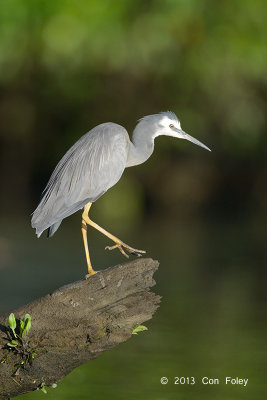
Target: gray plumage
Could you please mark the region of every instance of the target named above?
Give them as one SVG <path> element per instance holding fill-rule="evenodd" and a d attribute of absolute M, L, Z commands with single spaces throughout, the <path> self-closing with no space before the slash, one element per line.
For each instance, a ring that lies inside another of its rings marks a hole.
<path fill-rule="evenodd" d="M 63 219 L 81 209 L 89 202 L 94 202 L 110 188 L 118 182 L 125 168 L 143 163 L 148 159 L 153 152 L 155 138 L 160 135 L 172 136 L 189 140 L 209 150 L 207 147 L 181 130 L 180 122 L 173 112 L 165 112 L 141 118 L 133 132 L 131 143 L 127 131 L 120 125 L 109 122 L 97 126 L 81 137 L 67 152 L 59 162 L 51 176 L 47 185 L 42 194 L 40 202 L 32 217 L 32 227 L 36 229 L 38 238 L 47 228 L 49 237 L 55 233 Z"/>

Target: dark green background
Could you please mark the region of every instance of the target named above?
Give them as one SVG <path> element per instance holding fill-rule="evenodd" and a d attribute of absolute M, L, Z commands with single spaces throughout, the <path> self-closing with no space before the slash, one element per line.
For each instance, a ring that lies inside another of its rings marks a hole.
<path fill-rule="evenodd" d="M 55 165 L 74 141 L 96 124 L 111 121 L 124 125 L 130 133 L 141 116 L 169 109 L 177 114 L 184 130 L 213 149 L 211 154 L 187 142 L 166 137 L 157 138 L 154 154 L 146 164 L 126 170 L 122 180 L 96 203 L 92 210 L 92 218 L 133 246 L 147 249 L 148 255 L 160 260 L 156 291 L 163 296 L 162 305 L 153 319 L 146 324 L 150 329 L 88 364 L 77 369 L 46 396 L 56 399 L 192 399 L 266 399 L 266 283 L 266 229 L 267 201 L 266 172 L 267 46 L 266 6 L 263 1 L 153 0 L 82 1 L 66 0 L 1 0 L 0 5 L 0 172 L 1 186 L 0 209 L 0 312 L 9 311 L 64 284 L 81 278 L 86 270 L 81 238 L 79 212 L 65 221 L 52 240 L 37 239 L 30 225 L 30 216 Z M 121 254 L 103 252 L 109 243 L 107 239 L 90 230 L 89 237 L 93 262 L 97 270 L 123 261 Z M 224 385 L 225 376 L 249 378 L 247 388 Z M 197 383 L 193 386 L 172 384 L 174 376 L 195 376 Z M 199 382 L 203 376 L 220 378 L 220 386 L 204 386 Z M 163 375 L 171 381 L 166 386 L 159 384 Z M 35 393 L 22 398 L 41 398 L 43 393 Z"/>

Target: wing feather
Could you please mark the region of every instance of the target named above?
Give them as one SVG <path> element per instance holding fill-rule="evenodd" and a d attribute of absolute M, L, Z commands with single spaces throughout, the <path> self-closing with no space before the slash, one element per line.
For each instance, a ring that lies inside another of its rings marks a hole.
<path fill-rule="evenodd" d="M 46 229 L 55 224 L 59 225 L 62 220 L 83 207 L 90 201 L 94 201 L 117 182 L 120 178 L 125 168 L 126 164 L 129 147 L 129 138 L 125 129 L 119 125 L 111 123 L 108 123 L 99 125 L 80 138 L 67 152 L 59 162 L 51 176 L 47 185 L 42 194 L 40 202 L 32 217 L 32 225 L 36 230 L 38 237 Z"/>

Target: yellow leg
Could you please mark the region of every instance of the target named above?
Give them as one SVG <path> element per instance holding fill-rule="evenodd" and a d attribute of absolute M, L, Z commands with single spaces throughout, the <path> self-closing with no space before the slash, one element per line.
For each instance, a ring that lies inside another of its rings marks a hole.
<path fill-rule="evenodd" d="M 81 227 L 83 239 L 84 246 L 85 250 L 86 258 L 88 269 L 88 274 L 91 275 L 95 274 L 96 272 L 94 271 L 91 263 L 89 251 L 87 237 L 87 225 L 82 216 L 82 223 Z M 90 207 L 92 203 L 88 203 L 90 204 L 89 208 L 90 208 Z M 88 208 L 88 212 L 89 210 Z"/>
<path fill-rule="evenodd" d="M 114 246 L 107 246 L 106 249 L 112 250 L 116 248 L 118 248 L 122 254 L 128 258 L 129 257 L 126 253 L 125 251 L 126 251 L 139 257 L 144 253 L 147 251 L 135 249 L 126 244 L 116 237 L 98 225 L 89 218 L 89 211 L 91 207 L 92 203 L 90 202 L 84 207 L 84 211 L 82 215 L 82 218 L 85 223 L 93 227 L 112 240 L 115 244 Z"/>

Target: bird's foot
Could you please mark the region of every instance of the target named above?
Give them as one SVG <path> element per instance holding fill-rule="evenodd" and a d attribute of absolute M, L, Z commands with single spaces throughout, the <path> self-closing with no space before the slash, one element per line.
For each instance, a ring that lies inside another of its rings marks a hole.
<path fill-rule="evenodd" d="M 85 275 L 85 279 L 87 279 L 91 277 L 93 275 L 97 273 L 98 272 L 92 269 L 94 268 L 90 267 L 90 269 L 88 266 L 88 274 Z"/>
<path fill-rule="evenodd" d="M 112 250 L 118 248 L 123 255 L 127 258 L 129 258 L 129 256 L 126 252 L 126 251 L 131 254 L 136 255 L 134 256 L 141 257 L 144 253 L 145 255 L 146 251 L 142 250 L 135 249 L 122 242 L 118 243 L 114 244 L 116 245 L 110 246 L 106 246 L 105 249 Z"/>
<path fill-rule="evenodd" d="M 93 275 L 97 273 L 97 271 L 92 271 L 94 272 L 91 272 L 85 275 L 85 279 L 87 280 L 88 279 Z"/>

